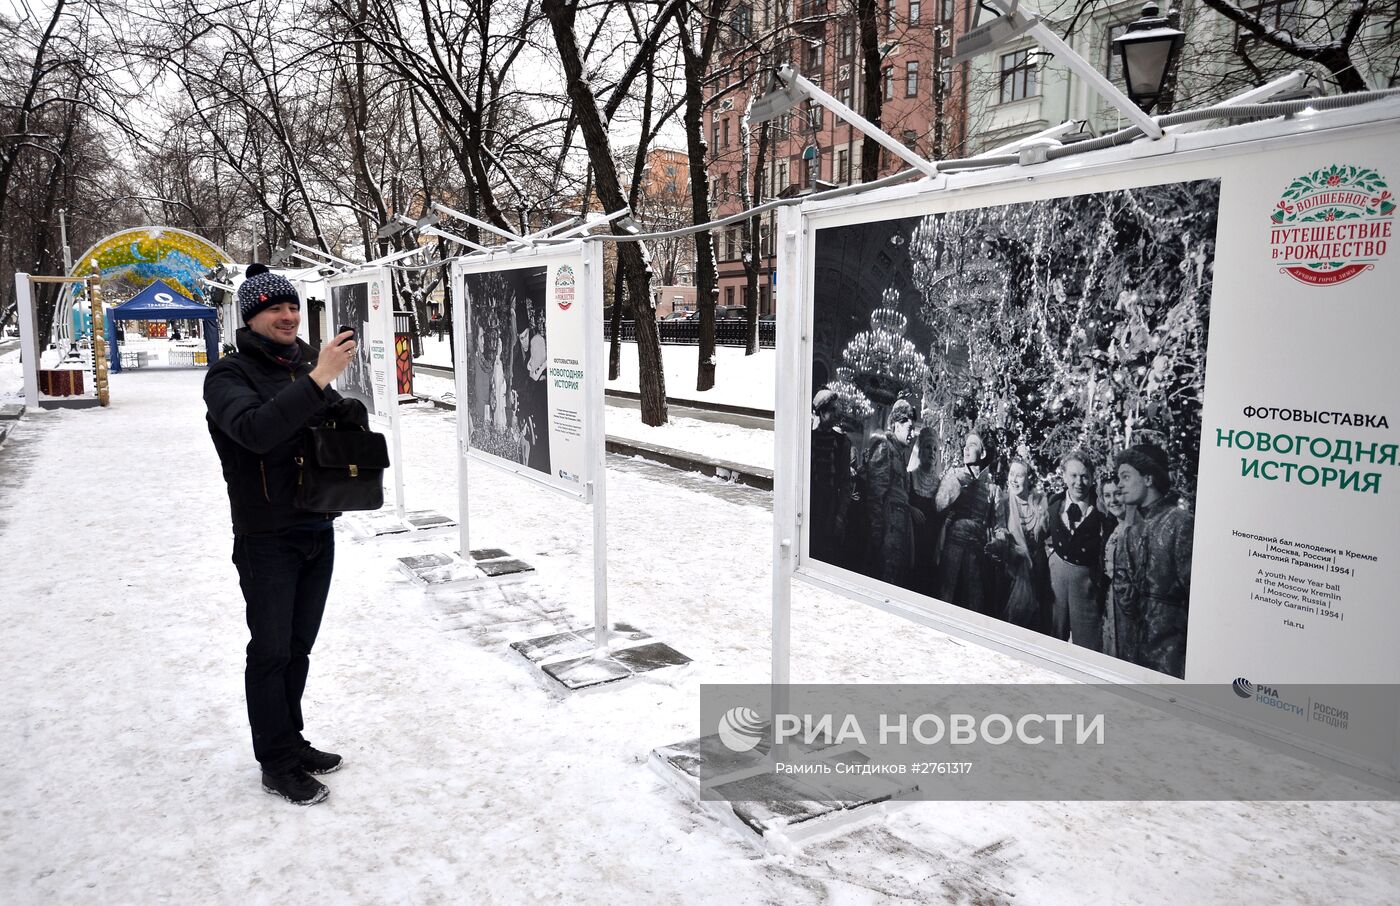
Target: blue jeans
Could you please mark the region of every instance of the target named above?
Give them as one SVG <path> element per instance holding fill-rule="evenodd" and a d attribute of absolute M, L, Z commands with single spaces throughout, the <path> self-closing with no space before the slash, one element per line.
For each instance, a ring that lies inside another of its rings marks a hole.
<path fill-rule="evenodd" d="M 246 617 L 250 632 L 245 672 L 245 689 L 255 757 L 266 772 L 282 773 L 297 764 L 299 750 L 305 745 L 301 701 L 309 667 L 309 655 L 319 630 L 330 584 L 334 560 L 334 532 L 330 522 L 295 527 L 269 534 L 235 536 L 233 556 L 246 604 Z"/>

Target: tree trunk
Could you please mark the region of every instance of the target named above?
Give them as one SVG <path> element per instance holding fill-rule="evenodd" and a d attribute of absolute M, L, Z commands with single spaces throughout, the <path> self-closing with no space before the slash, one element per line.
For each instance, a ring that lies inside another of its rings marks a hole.
<path fill-rule="evenodd" d="M 707 147 L 703 133 L 704 100 L 701 87 L 706 76 L 709 54 L 705 47 L 695 48 L 691 25 L 684 16 L 677 23 L 684 59 L 686 81 L 683 119 L 686 135 L 691 185 L 692 219 L 695 224 L 708 223 L 711 218 L 708 175 L 706 167 Z M 715 381 L 715 306 L 718 298 L 717 275 L 713 234 L 708 230 L 695 233 L 696 255 L 696 303 L 699 316 L 699 337 L 696 391 L 705 391 L 713 388 Z"/>
<path fill-rule="evenodd" d="M 877 127 L 881 126 L 883 99 L 882 70 L 882 56 L 879 41 L 878 0 L 856 0 L 862 65 L 862 115 Z M 861 150 L 861 182 L 869 182 L 879 177 L 881 147 L 872 137 L 866 136 L 863 140 Z"/>
<path fill-rule="evenodd" d="M 615 270 L 613 301 L 611 317 L 611 337 L 609 355 L 608 380 L 617 380 L 620 376 L 620 360 L 622 309 L 622 305 L 624 298 L 624 284 L 619 274 Z"/>
<path fill-rule="evenodd" d="M 597 196 L 609 212 L 626 206 L 605 127 L 592 87 L 584 80 L 582 59 L 574 32 L 575 7 L 566 0 L 544 0 L 542 10 L 549 20 L 565 73 L 568 92 L 574 114 L 578 120 L 595 177 Z M 654 317 L 642 317 L 640 309 L 650 297 L 650 274 L 639 246 L 631 241 L 616 242 L 619 279 L 626 279 L 628 300 L 635 318 L 639 366 L 639 385 L 642 419 L 645 424 L 653 426 L 667 423 L 667 412 L 659 335 Z M 624 231 L 614 223 L 614 234 L 625 235 Z M 600 330 L 602 325 L 593 325 L 590 329 Z"/>
<path fill-rule="evenodd" d="M 759 349 L 758 325 L 759 311 L 759 284 L 761 260 L 761 215 L 754 214 L 746 223 L 746 253 L 745 262 L 746 282 L 745 293 L 746 315 L 746 334 L 745 355 L 755 355 Z M 750 207 L 756 207 L 764 202 L 761 176 L 766 165 L 767 148 L 770 132 L 769 123 L 765 122 L 760 129 L 756 161 L 749 178 L 753 189 Z"/>

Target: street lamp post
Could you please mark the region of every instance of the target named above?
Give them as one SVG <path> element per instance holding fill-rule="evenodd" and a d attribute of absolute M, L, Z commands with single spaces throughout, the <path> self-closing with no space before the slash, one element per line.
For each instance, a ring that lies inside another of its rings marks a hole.
<path fill-rule="evenodd" d="M 1163 17 L 1155 0 L 1150 0 L 1143 8 L 1139 19 L 1128 25 L 1127 31 L 1112 42 L 1121 56 L 1128 97 L 1145 112 L 1150 112 L 1161 102 L 1164 109 L 1169 105 L 1169 93 L 1166 89 L 1184 41 L 1185 34 L 1174 26 L 1175 10 Z"/>

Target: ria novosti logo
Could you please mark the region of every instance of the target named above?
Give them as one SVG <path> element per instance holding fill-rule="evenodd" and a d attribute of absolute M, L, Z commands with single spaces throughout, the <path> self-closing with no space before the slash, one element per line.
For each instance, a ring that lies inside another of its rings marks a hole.
<path fill-rule="evenodd" d="M 1311 287 L 1339 285 L 1370 269 L 1387 253 L 1396 204 L 1381 173 L 1366 167 L 1334 164 L 1297 177 L 1290 183 L 1272 212 L 1270 234 L 1271 260 L 1285 274 Z"/>
<path fill-rule="evenodd" d="M 737 753 L 749 752 L 762 741 L 764 724 L 760 715 L 751 708 L 737 706 L 728 710 L 721 716 L 718 726 L 718 735 L 725 746 Z"/>
<path fill-rule="evenodd" d="M 570 309 L 574 301 L 576 280 L 572 266 L 565 264 L 557 268 L 554 284 L 555 290 L 555 300 L 561 310 L 566 311 Z"/>
<path fill-rule="evenodd" d="M 1254 698 L 1255 693 L 1255 689 L 1252 683 L 1245 678 L 1241 677 L 1233 681 L 1233 689 L 1236 695 L 1244 699 Z"/>

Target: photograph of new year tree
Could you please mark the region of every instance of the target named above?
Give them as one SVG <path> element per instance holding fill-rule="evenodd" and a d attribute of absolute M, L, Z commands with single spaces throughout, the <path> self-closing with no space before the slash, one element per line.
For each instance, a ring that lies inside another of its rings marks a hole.
<path fill-rule="evenodd" d="M 1152 186 L 820 229 L 816 238 L 809 550 L 811 558 L 1174 677 L 1184 678 L 1196 486 L 1219 186 L 1212 180 Z"/>

